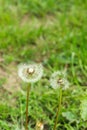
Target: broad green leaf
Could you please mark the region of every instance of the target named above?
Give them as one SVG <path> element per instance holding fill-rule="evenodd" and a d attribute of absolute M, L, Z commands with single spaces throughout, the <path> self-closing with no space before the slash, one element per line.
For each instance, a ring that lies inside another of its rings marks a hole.
<path fill-rule="evenodd" d="M 80 113 L 81 117 L 85 122 L 87 119 L 87 99 L 83 99 L 81 102 L 80 109 Z"/>
<path fill-rule="evenodd" d="M 64 117 L 68 120 L 70 121 L 74 121 L 75 119 L 75 115 L 70 111 L 66 111 L 68 112 L 63 112 L 62 115 Z"/>

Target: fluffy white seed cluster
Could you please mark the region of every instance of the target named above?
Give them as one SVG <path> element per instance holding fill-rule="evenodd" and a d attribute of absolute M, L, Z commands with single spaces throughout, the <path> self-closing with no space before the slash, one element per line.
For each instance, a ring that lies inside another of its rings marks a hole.
<path fill-rule="evenodd" d="M 56 89 L 62 87 L 63 90 L 65 90 L 69 87 L 69 83 L 67 79 L 66 78 L 66 74 L 64 70 L 64 72 L 62 71 L 58 71 L 54 72 L 51 76 L 50 81 L 50 86 L 51 84 L 52 88 Z"/>
<path fill-rule="evenodd" d="M 29 82 L 27 83 L 31 82 L 30 83 L 36 82 L 42 77 L 43 73 L 43 68 L 42 64 L 39 64 L 33 63 L 31 64 L 23 64 L 19 66 L 18 70 L 18 74 L 21 79 L 25 82 Z"/>

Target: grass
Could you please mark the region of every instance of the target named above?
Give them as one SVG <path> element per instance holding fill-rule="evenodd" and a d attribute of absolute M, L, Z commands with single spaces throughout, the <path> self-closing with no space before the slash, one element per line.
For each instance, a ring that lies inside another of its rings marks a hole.
<path fill-rule="evenodd" d="M 63 92 L 62 110 L 59 118 L 59 122 L 58 126 L 59 130 L 87 130 L 87 108 L 82 104 L 87 104 L 87 89 L 86 91 L 87 83 L 87 42 L 87 1 L 77 0 L 79 1 L 71 0 L 66 1 L 64 0 L 43 0 L 45 1 L 39 0 L 26 0 L 26 2 L 23 0 L 19 1 L 15 0 L 11 1 L 12 0 L 5 0 L 7 1 L 0 0 L 0 74 L 0 130 L 16 130 L 17 126 L 20 126 L 21 122 L 24 124 L 25 120 L 24 121 L 25 115 L 25 106 L 26 100 L 25 102 L 26 85 L 18 80 L 18 85 L 20 84 L 21 91 L 14 91 L 14 93 L 10 93 L 6 88 L 6 86 L 4 90 L 4 84 L 6 84 L 9 76 L 6 77 L 6 74 L 11 75 L 11 72 L 15 71 L 17 73 L 16 69 L 19 63 L 33 61 L 40 62 L 44 65 L 45 73 L 42 80 L 33 87 L 30 96 L 29 116 L 30 122 L 30 130 L 33 130 L 37 121 L 38 120 L 44 122 L 45 130 L 52 130 L 54 124 L 55 114 L 57 107 L 58 97 L 59 93 L 57 90 L 56 92 L 50 87 L 49 82 L 50 74 L 56 70 L 61 70 L 67 67 L 67 73 L 71 86 L 69 90 Z M 7 87 L 10 89 L 14 84 L 10 83 Z M 15 67 L 15 70 L 11 69 Z M 11 78 L 16 78 L 15 76 Z"/>

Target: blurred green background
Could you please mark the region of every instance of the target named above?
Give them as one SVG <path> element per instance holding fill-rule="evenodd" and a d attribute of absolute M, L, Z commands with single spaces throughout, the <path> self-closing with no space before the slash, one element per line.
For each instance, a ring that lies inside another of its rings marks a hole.
<path fill-rule="evenodd" d="M 52 130 L 56 113 L 57 106 L 59 99 L 59 92 L 57 91 L 55 92 L 50 86 L 49 82 L 50 74 L 57 70 L 62 70 L 65 68 L 67 69 L 67 73 L 68 79 L 70 83 L 70 88 L 66 91 L 63 92 L 63 97 L 61 114 L 60 114 L 58 126 L 57 130 L 87 130 L 87 0 L 52 0 L 0 0 L 0 130 L 19 130 L 23 128 L 25 121 L 25 108 L 26 100 L 25 102 L 26 96 L 26 84 L 19 79 L 17 75 L 17 67 L 20 63 L 25 62 L 33 61 L 42 63 L 44 67 L 44 74 L 42 79 L 32 87 L 30 96 L 29 117 L 30 121 L 29 126 L 29 130 L 34 130 L 37 120 L 42 121 L 46 130 Z"/>

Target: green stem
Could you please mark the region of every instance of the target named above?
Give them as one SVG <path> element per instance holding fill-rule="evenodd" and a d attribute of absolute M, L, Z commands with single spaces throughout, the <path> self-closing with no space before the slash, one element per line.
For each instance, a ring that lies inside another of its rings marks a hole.
<path fill-rule="evenodd" d="M 62 99 L 62 89 L 60 87 L 60 93 L 59 100 L 59 104 L 57 110 L 55 122 L 53 130 L 57 130 L 56 129 L 58 121 L 59 114 L 61 109 L 61 107 L 62 103 L 61 105 Z"/>
<path fill-rule="evenodd" d="M 26 123 L 25 130 L 28 130 L 28 111 L 29 99 L 30 89 L 31 87 L 29 86 L 31 85 L 27 86 L 27 92 L 26 105 Z"/>

